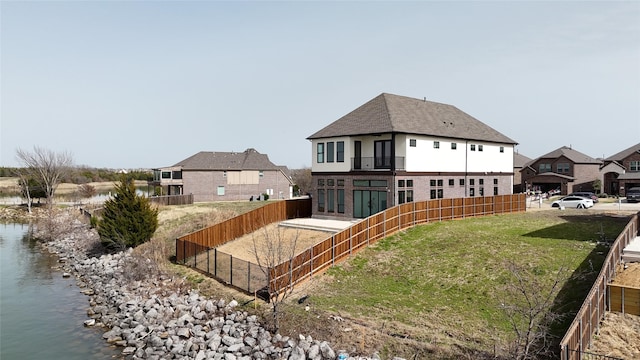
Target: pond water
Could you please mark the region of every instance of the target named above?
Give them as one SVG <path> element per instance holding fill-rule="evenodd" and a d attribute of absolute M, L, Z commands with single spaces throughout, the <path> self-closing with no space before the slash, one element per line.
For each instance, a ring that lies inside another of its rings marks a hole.
<path fill-rule="evenodd" d="M 30 239 L 27 224 L 0 224 L 0 360 L 22 359 L 106 359 L 119 358 L 120 350 L 109 346 L 102 338 L 103 329 L 85 328 L 83 323 L 87 319 L 88 297 L 81 293 L 74 278 L 63 278 L 61 272 L 53 269 L 58 264 L 56 257 L 40 250 Z"/>

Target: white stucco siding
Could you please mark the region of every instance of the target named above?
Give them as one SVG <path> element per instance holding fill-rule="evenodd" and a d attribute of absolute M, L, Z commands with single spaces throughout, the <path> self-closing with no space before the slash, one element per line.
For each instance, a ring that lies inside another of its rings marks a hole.
<path fill-rule="evenodd" d="M 403 147 L 406 151 L 405 160 L 406 166 L 406 170 L 410 172 L 465 172 L 465 161 L 464 144 L 456 140 L 433 137 L 411 135 L 407 135 L 406 140 Z M 412 140 L 415 140 L 416 146 L 411 146 Z M 456 149 L 452 149 L 452 143 L 455 143 Z M 437 148 L 433 144 L 437 142 Z"/>
<path fill-rule="evenodd" d="M 468 157 L 467 162 L 467 172 L 496 172 L 509 173 L 513 172 L 513 160 L 514 156 L 513 151 L 513 145 L 489 143 L 475 142 L 470 141 L 467 145 L 467 153 Z M 475 145 L 475 150 L 471 150 L 473 145 Z M 503 152 L 499 152 L 502 146 Z M 482 151 L 480 151 L 480 146 L 482 147 Z"/>
<path fill-rule="evenodd" d="M 335 137 L 337 138 L 315 139 L 312 140 L 312 172 L 348 172 L 351 168 L 351 159 L 353 156 L 353 144 L 349 137 Z M 344 162 L 337 162 L 337 142 L 344 142 Z M 328 162 L 327 151 L 327 143 L 333 142 L 334 146 L 333 153 L 334 151 L 333 162 Z M 317 151 L 319 143 L 322 143 L 324 148 L 323 160 L 322 164 L 318 162 L 318 155 Z"/>

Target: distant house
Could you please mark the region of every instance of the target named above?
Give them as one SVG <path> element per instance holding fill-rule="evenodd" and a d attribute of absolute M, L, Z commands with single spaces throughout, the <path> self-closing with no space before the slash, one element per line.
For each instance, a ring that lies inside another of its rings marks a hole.
<path fill-rule="evenodd" d="M 525 190 L 529 190 L 545 192 L 552 190 L 560 190 L 560 194 L 566 194 L 578 191 L 594 191 L 594 185 L 596 180 L 600 179 L 600 174 L 599 169 L 602 162 L 587 155 L 565 146 L 551 152 L 531 161 L 520 171 L 521 175 L 521 184 Z"/>
<path fill-rule="evenodd" d="M 171 166 L 154 169 L 154 178 L 151 184 L 161 188 L 164 195 L 193 194 L 195 202 L 209 201 L 242 200 L 256 199 L 263 194 L 267 194 L 272 199 L 284 199 L 292 197 L 292 182 L 286 167 L 276 165 L 271 162 L 266 154 L 262 154 L 254 149 L 248 149 L 243 152 L 200 152 Z"/>
<path fill-rule="evenodd" d="M 383 93 L 308 137 L 312 144 L 313 216 L 363 218 L 397 204 L 433 199 L 511 194 L 513 189 L 514 149 L 515 141 L 453 106 L 424 100 Z"/>
<path fill-rule="evenodd" d="M 603 191 L 608 194 L 625 196 L 625 191 L 632 187 L 640 187 L 640 143 L 639 143 L 605 159 L 601 168 L 601 172 L 603 177 Z"/>
<path fill-rule="evenodd" d="M 531 162 L 532 159 L 517 152 L 514 152 L 514 178 L 513 185 L 514 183 L 513 193 L 520 193 L 526 191 L 522 185 L 521 176 L 521 170 L 525 167 L 527 163 Z"/>

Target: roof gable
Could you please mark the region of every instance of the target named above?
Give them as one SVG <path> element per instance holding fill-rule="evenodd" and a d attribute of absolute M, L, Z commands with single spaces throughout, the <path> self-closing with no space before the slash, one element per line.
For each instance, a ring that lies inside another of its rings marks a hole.
<path fill-rule="evenodd" d="M 460 110 L 454 106 L 440 103 L 383 93 L 317 132 L 307 138 L 309 139 L 388 133 L 392 132 L 484 141 L 512 144 L 516 144 L 516 142 L 480 121 Z"/>
<path fill-rule="evenodd" d="M 271 162 L 266 154 L 262 154 L 253 149 L 248 149 L 243 152 L 213 152 L 201 151 L 192 156 L 177 163 L 173 166 L 180 167 L 184 170 L 280 170 L 280 168 Z"/>

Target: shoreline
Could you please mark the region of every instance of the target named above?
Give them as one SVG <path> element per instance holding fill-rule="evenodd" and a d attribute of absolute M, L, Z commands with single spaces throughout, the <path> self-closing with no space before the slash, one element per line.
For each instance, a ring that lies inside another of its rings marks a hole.
<path fill-rule="evenodd" d="M 238 302 L 210 299 L 202 296 L 195 290 L 187 288 L 184 283 L 165 274 L 154 278 L 141 276 L 146 267 L 134 255 L 133 249 L 111 254 L 99 254 L 96 250 L 100 242 L 98 234 L 67 211 L 63 211 L 57 221 L 68 226 L 68 231 L 49 242 L 40 244 L 43 249 L 57 256 L 60 270 L 66 277 L 74 276 L 81 293 L 88 296 L 88 304 L 86 326 L 104 328 L 103 338 L 106 342 L 122 349 L 122 358 L 131 359 L 264 359 L 336 359 L 336 353 L 326 341 L 320 341 L 300 335 L 297 339 L 272 334 L 261 325 L 257 316 L 238 309 Z"/>

